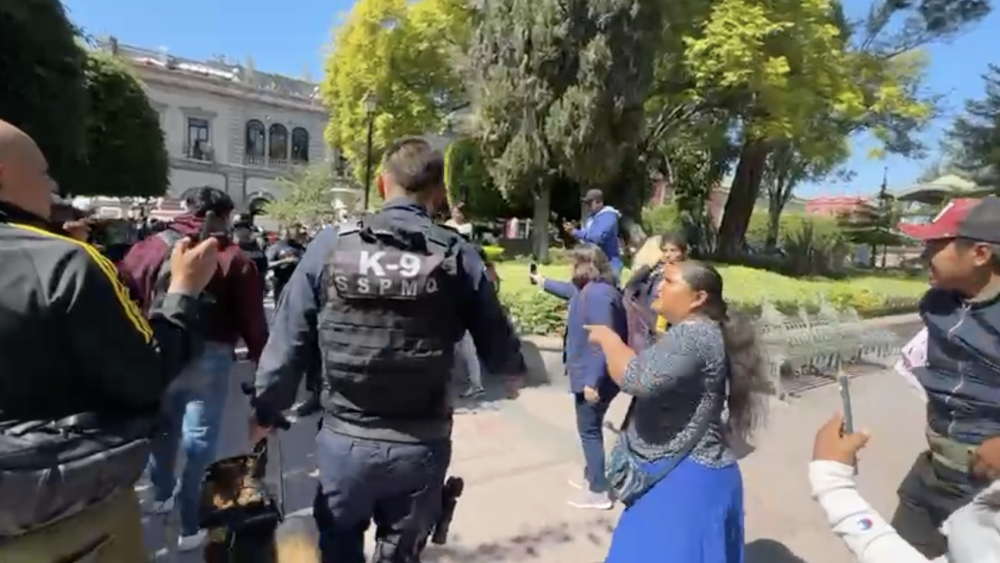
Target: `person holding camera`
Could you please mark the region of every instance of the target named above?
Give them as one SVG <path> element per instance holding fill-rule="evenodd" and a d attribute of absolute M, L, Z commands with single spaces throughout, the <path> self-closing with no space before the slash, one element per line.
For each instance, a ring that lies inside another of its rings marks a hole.
<path fill-rule="evenodd" d="M 134 245 L 118 268 L 129 279 L 145 310 L 152 310 L 163 298 L 163 289 L 169 275 L 164 266 L 168 251 L 173 242 L 186 236 L 216 239 L 220 249 L 215 269 L 202 297 L 202 312 L 206 333 L 206 344 L 201 354 L 192 361 L 166 395 L 160 423 L 161 432 L 153 446 L 149 472 L 153 491 L 149 512 L 156 515 L 170 515 L 177 504 L 180 520 L 180 537 L 176 539 L 180 552 L 198 549 L 207 537 L 198 524 L 198 510 L 203 474 L 208 465 L 214 461 L 237 344 L 241 338 L 247 344 L 249 360 L 256 362 L 268 336 L 258 272 L 254 264 L 229 238 L 229 221 L 234 205 L 230 197 L 218 188 L 205 187 L 195 190 L 186 202 L 188 212 L 175 218 L 164 231 Z M 185 464 L 178 483 L 175 473 L 179 448 L 185 451 Z"/>
<path fill-rule="evenodd" d="M 164 301 L 145 319 L 117 275 L 114 266 L 94 248 L 50 223 L 52 188 L 45 157 L 28 134 L 0 120 L 0 307 L 0 471 L 0 561 L 7 563 L 35 563 L 61 561 L 113 563 L 145 561 L 140 508 L 132 486 L 143 471 L 162 393 L 204 343 L 194 328 L 197 316 L 197 297 L 215 271 L 217 242 L 181 239 L 170 254 L 171 283 Z"/>
<path fill-rule="evenodd" d="M 388 147 L 378 185 L 386 202 L 381 210 L 354 223 L 324 230 L 312 241 L 290 279 L 275 312 L 272 331 L 257 372 L 255 412 L 249 428 L 253 444 L 268 434 L 276 416 L 293 404 L 302 375 L 311 369 L 322 369 L 324 417 L 316 438 L 316 459 L 319 471 L 314 510 L 323 560 L 341 563 L 364 563 L 364 533 L 373 518 L 378 529 L 373 563 L 412 561 L 442 514 L 445 479 L 451 458 L 452 407 L 449 389 L 456 344 L 468 330 L 490 373 L 507 377 L 509 396 L 516 397 L 525 369 L 519 342 L 487 278 L 485 266 L 474 249 L 457 234 L 434 223 L 432 217 L 445 200 L 444 163 L 441 154 L 421 139 L 409 138 Z"/>
<path fill-rule="evenodd" d="M 809 476 L 814 497 L 824 511 L 833 530 L 844 542 L 860 563 L 927 563 L 931 560 L 900 536 L 898 532 L 860 496 L 854 480 L 858 452 L 868 444 L 869 434 L 865 431 L 849 434 L 843 432 L 844 416 L 838 413 L 820 428 L 815 438 L 812 462 L 809 466 Z M 994 563 L 1000 560 L 1000 489 L 1000 448 L 980 446 L 970 459 L 971 472 L 990 484 L 969 503 L 959 508 L 943 523 L 942 530 L 946 540 L 945 554 L 933 561 L 941 563 Z"/>

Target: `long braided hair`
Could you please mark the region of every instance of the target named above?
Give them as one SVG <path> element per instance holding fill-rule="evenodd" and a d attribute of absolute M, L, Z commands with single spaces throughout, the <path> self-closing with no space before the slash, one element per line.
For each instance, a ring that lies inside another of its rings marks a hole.
<path fill-rule="evenodd" d="M 765 393 L 771 387 L 764 357 L 758 344 L 756 328 L 750 320 L 738 312 L 731 312 L 723 295 L 723 278 L 711 264 L 698 261 L 686 261 L 679 264 L 681 274 L 685 281 L 693 290 L 705 292 L 707 299 L 699 312 L 719 324 L 724 339 L 725 351 L 729 365 L 728 393 L 729 429 L 733 435 L 748 441 L 754 431 L 762 424 L 766 416 L 767 399 Z"/>

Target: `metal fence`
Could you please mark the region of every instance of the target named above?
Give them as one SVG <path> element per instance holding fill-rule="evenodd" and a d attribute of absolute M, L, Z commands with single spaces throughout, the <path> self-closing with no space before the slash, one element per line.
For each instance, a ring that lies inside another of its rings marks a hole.
<path fill-rule="evenodd" d="M 879 363 L 897 352 L 901 345 L 900 338 L 891 330 L 865 323 L 855 310 L 840 311 L 824 301 L 817 313 L 809 313 L 802 307 L 795 315 L 784 315 L 769 303 L 764 303 L 758 324 L 771 375 L 772 392 L 780 398 L 833 382 L 846 365 L 862 362 Z"/>

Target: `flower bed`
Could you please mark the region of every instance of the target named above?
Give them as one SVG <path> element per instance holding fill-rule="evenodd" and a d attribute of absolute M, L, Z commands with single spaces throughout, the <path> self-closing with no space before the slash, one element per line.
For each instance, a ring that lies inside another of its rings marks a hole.
<path fill-rule="evenodd" d="M 868 318 L 915 311 L 919 300 L 928 287 L 925 281 L 874 276 L 853 277 L 845 280 L 832 280 L 820 278 L 791 278 L 767 271 L 740 266 L 718 266 L 724 278 L 726 298 L 732 306 L 750 315 L 758 315 L 763 301 L 768 300 L 784 313 L 795 313 L 801 305 L 811 312 L 817 310 L 823 297 L 840 309 L 853 308 L 863 317 Z M 561 335 L 565 324 L 566 302 L 543 293 L 528 281 L 528 265 L 517 262 L 502 262 L 496 265 L 501 281 L 501 299 L 508 309 L 517 330 L 522 334 Z M 553 279 L 569 280 L 569 266 L 558 265 L 540 266 L 540 274 Z"/>

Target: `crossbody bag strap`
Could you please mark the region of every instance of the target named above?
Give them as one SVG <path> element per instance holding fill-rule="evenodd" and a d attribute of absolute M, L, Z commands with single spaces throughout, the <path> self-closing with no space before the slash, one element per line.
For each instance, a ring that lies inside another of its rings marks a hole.
<path fill-rule="evenodd" d="M 691 454 L 704 437 L 707 432 L 712 416 L 711 412 L 700 419 L 694 432 L 685 443 L 683 447 L 669 459 L 665 466 L 661 468 L 650 476 L 651 478 L 650 486 L 654 485 L 666 477 L 683 461 Z"/>

